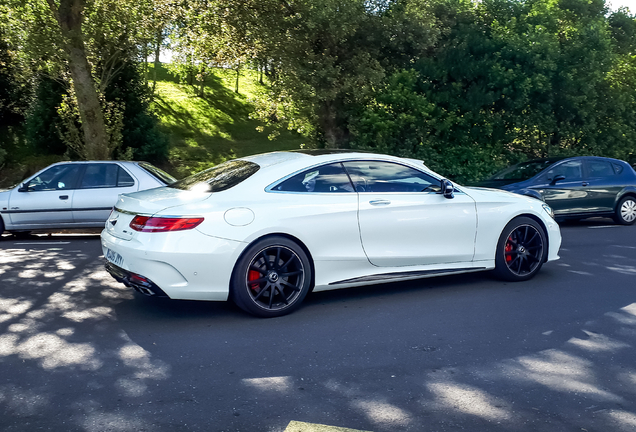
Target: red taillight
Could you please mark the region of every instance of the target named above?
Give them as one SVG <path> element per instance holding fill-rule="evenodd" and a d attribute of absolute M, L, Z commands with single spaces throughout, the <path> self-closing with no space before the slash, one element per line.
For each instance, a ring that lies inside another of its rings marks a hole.
<path fill-rule="evenodd" d="M 155 217 L 136 215 L 129 225 L 133 230 L 141 232 L 157 232 L 176 231 L 193 229 L 194 228 L 203 222 L 204 218 L 200 217 L 194 218 L 184 218 Z"/>

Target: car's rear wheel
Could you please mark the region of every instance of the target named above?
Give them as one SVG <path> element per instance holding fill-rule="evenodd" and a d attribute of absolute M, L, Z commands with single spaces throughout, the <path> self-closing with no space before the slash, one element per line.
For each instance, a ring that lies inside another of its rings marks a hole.
<path fill-rule="evenodd" d="M 4 233 L 5 227 L 2 216 L 0 214 L 0 236 Z"/>
<path fill-rule="evenodd" d="M 624 225 L 633 225 L 636 221 L 636 199 L 630 196 L 622 198 L 616 208 L 614 219 L 616 223 Z"/>
<path fill-rule="evenodd" d="M 502 279 L 512 281 L 519 281 L 531 279 L 542 267 L 547 249 L 546 235 L 542 227 L 533 219 L 526 217 L 518 217 L 509 222 L 504 229 L 498 241 L 495 259 L 495 274 Z"/>
<path fill-rule="evenodd" d="M 299 245 L 291 240 L 284 237 L 270 237 L 261 240 L 250 246 L 238 261 L 232 277 L 231 294 L 234 301 L 239 307 L 247 312 L 260 317 L 275 317 L 287 314 L 298 308 L 310 289 L 312 277 L 311 272 L 311 266 L 307 255 Z"/>

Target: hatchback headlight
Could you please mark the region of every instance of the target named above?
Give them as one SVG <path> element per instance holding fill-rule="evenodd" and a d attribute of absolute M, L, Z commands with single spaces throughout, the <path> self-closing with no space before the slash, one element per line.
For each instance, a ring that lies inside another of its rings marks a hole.
<path fill-rule="evenodd" d="M 550 206 L 546 204 L 543 204 L 542 206 L 545 211 L 550 215 L 550 217 L 554 219 L 554 213 Z"/>

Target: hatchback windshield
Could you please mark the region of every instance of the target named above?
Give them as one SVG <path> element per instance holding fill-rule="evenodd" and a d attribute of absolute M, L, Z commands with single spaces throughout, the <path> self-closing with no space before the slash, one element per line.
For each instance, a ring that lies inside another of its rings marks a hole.
<path fill-rule="evenodd" d="M 489 178 L 489 180 L 513 180 L 522 181 L 530 179 L 560 159 L 543 159 L 541 160 L 536 160 L 524 162 L 517 164 L 500 171 Z"/>
<path fill-rule="evenodd" d="M 241 160 L 231 160 L 178 181 L 168 186 L 169 187 L 200 192 L 217 192 L 226 190 L 240 183 L 258 171 L 260 166 L 252 162 Z"/>

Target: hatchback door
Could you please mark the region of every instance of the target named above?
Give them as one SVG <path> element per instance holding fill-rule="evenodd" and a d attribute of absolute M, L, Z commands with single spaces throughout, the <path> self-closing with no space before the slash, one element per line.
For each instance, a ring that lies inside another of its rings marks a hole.
<path fill-rule="evenodd" d="M 134 178 L 122 167 L 115 163 L 92 163 L 87 164 L 73 199 L 73 218 L 75 223 L 82 224 L 98 224 L 106 221 L 120 194 L 138 191 L 138 185 Z"/>
<path fill-rule="evenodd" d="M 355 184 L 359 199 L 359 225 L 363 247 L 370 262 L 377 266 L 406 266 L 466 262 L 472 261 L 474 255 L 477 220 L 474 200 L 461 192 L 451 199 L 446 198 L 441 194 L 439 181 L 426 173 L 401 164 L 379 161 L 344 162 Z"/>
<path fill-rule="evenodd" d="M 22 227 L 26 229 L 44 228 L 52 226 L 62 226 L 72 223 L 73 219 L 71 207 L 81 166 L 72 164 L 63 164 L 50 167 L 25 183 L 22 187 L 13 189 L 9 199 L 9 213 L 11 224 L 18 228 Z"/>

